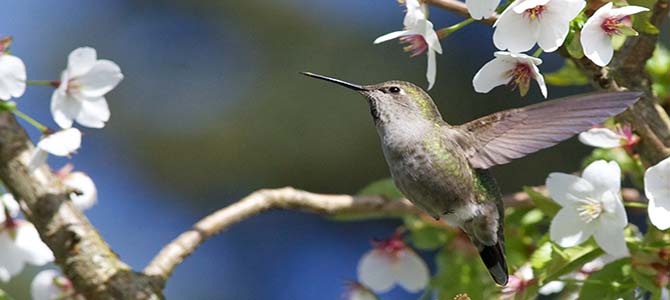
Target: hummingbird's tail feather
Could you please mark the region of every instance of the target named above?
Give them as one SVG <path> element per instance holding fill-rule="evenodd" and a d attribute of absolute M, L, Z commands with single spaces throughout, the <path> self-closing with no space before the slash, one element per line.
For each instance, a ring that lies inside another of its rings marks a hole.
<path fill-rule="evenodd" d="M 502 244 L 500 241 L 493 246 L 483 246 L 480 251 L 480 256 L 485 265 L 494 281 L 499 285 L 503 286 L 507 285 L 509 276 L 505 253 L 504 248 L 504 241 Z"/>
<path fill-rule="evenodd" d="M 494 281 L 499 285 L 503 286 L 507 285 L 509 276 L 506 259 L 505 250 L 504 227 L 503 228 L 504 213 L 501 201 L 494 202 L 486 202 L 481 204 L 480 209 L 483 213 L 463 223 L 461 227 L 479 251 L 480 256 Z M 496 198 L 500 201 L 500 196 Z"/>

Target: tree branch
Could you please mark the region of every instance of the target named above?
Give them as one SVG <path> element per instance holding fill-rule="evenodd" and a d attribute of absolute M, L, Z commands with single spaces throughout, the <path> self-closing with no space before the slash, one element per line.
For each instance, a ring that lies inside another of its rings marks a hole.
<path fill-rule="evenodd" d="M 73 205 L 69 198 L 69 192 L 51 172 L 46 165 L 32 173 L 28 171 L 27 164 L 34 149 L 32 144 L 22 127 L 16 122 L 14 115 L 6 111 L 0 111 L 0 178 L 10 192 L 22 203 L 23 211 L 27 219 L 35 225 L 42 239 L 54 253 L 57 263 L 72 282 L 76 290 L 82 294 L 89 300 L 138 299 L 162 299 L 160 282 L 142 274 L 134 272 L 116 256 L 83 214 Z"/>
<path fill-rule="evenodd" d="M 266 211 L 278 209 L 287 209 L 296 210 L 328 216 L 349 219 L 380 217 L 400 217 L 410 215 L 415 215 L 434 225 L 442 227 L 448 227 L 445 222 L 436 220 L 404 199 L 387 199 L 383 197 L 372 196 L 330 195 L 312 193 L 288 187 L 277 189 L 266 189 L 257 191 L 225 208 L 220 209 L 196 223 L 191 229 L 183 233 L 168 244 L 156 255 L 144 270 L 145 274 L 167 280 L 176 267 L 210 237 L 219 233 L 234 224 Z M 530 197 L 525 192 L 519 192 L 503 197 L 506 207 L 527 207 L 532 205 Z M 626 201 L 641 201 L 640 193 L 633 189 L 624 189 L 623 194 Z M 546 194 L 546 189 L 540 188 L 535 189 Z"/>

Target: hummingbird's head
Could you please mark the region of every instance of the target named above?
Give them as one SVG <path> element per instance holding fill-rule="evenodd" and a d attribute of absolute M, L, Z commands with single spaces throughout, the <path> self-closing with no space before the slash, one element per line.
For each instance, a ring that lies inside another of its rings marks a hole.
<path fill-rule="evenodd" d="M 407 120 L 411 118 L 423 119 L 435 122 L 442 121 L 441 116 L 431 97 L 421 88 L 409 82 L 401 81 L 389 81 L 373 85 L 359 85 L 333 78 L 308 72 L 303 72 L 304 75 L 315 78 L 335 83 L 356 91 L 365 96 L 368 101 L 371 113 L 376 124 L 388 122 L 392 120 Z"/>

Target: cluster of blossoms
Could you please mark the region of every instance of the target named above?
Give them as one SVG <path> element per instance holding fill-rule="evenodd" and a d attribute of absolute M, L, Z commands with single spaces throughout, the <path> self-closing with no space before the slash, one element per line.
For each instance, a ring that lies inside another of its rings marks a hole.
<path fill-rule="evenodd" d="M 547 88 L 538 67 L 543 62 L 538 56 L 543 52 L 554 52 L 565 43 L 571 29 L 571 22 L 581 15 L 586 4 L 585 0 L 515 0 L 498 17 L 494 25 L 493 42 L 500 51 L 494 53 L 494 59 L 484 65 L 473 77 L 473 86 L 476 92 L 487 93 L 497 86 L 506 85 L 518 90 L 522 96 L 528 92 L 531 80 L 536 80 L 544 97 L 547 98 Z M 427 52 L 428 60 L 427 78 L 429 90 L 434 85 L 436 76 L 436 53 L 442 53 L 440 39 L 470 23 L 472 19 L 436 31 L 428 18 L 427 6 L 418 0 L 404 0 L 407 11 L 403 22 L 404 30 L 390 33 L 377 38 L 373 43 L 378 43 L 397 38 L 402 42 L 410 44 L 403 49 L 414 57 Z M 637 6 L 627 6 L 615 8 L 611 2 L 602 6 L 586 21 L 578 34 L 583 54 L 599 66 L 604 66 L 609 63 L 613 55 L 612 37 L 620 35 L 637 35 L 633 28 L 629 16 L 649 9 Z M 499 4 L 500 0 L 467 0 L 466 4 L 473 19 L 491 18 Z M 531 50 L 537 45 L 538 49 L 533 56 L 522 53 Z"/>
<path fill-rule="evenodd" d="M 92 48 L 86 47 L 76 49 L 69 54 L 67 67 L 62 73 L 59 81 L 27 81 L 26 68 L 21 59 L 10 54 L 9 49 L 12 39 L 8 37 L 0 39 L 0 109 L 13 113 L 38 129 L 43 134 L 25 165 L 30 172 L 51 172 L 45 163 L 49 154 L 62 157 L 70 157 L 80 148 L 82 141 L 82 133 L 79 129 L 72 127 L 74 122 L 88 128 L 102 128 L 111 116 L 105 96 L 122 80 L 123 76 L 118 65 L 111 61 L 98 59 L 96 51 Z M 54 255 L 47 245 L 42 241 L 34 225 L 24 219 L 19 218 L 21 206 L 11 193 L 6 192 L 0 196 L 0 268 L 0 281 L 6 282 L 21 272 L 26 264 L 41 266 L 54 261 Z M 51 98 L 51 111 L 54 121 L 60 128 L 56 130 L 51 129 L 18 110 L 17 103 L 10 100 L 21 97 L 24 93 L 27 85 L 49 85 L 56 88 Z M 72 164 L 68 164 L 54 173 L 71 192 L 70 199 L 77 208 L 84 210 L 91 207 L 97 202 L 97 193 L 94 181 L 83 172 L 73 172 Z M 33 300 L 74 299 L 78 297 L 69 280 L 55 270 L 45 270 L 37 275 L 31 285 Z"/>

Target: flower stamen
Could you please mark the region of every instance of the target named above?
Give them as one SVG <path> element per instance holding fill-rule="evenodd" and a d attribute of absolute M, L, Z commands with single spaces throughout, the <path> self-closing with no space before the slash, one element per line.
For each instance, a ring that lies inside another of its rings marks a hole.
<path fill-rule="evenodd" d="M 399 39 L 401 43 L 409 44 L 402 49 L 406 52 L 411 52 L 410 57 L 414 57 L 425 53 L 429 46 L 428 45 L 425 39 L 422 35 L 412 35 L 408 36 L 404 36 Z"/>
<path fill-rule="evenodd" d="M 524 12 L 527 17 L 531 20 L 539 19 L 544 11 L 545 10 L 545 6 L 543 5 L 539 5 L 528 9 Z"/>
<path fill-rule="evenodd" d="M 599 201 L 595 199 L 591 198 L 586 198 L 579 201 L 581 205 L 577 208 L 578 214 L 585 223 L 590 223 L 599 218 L 603 211 L 603 204 Z"/>
<path fill-rule="evenodd" d="M 513 90 L 519 88 L 521 96 L 525 96 L 529 89 L 530 82 L 532 71 L 531 73 L 531 68 L 528 64 L 524 63 L 517 63 L 515 67 L 507 72 L 507 77 L 510 79 L 507 85 Z"/>

